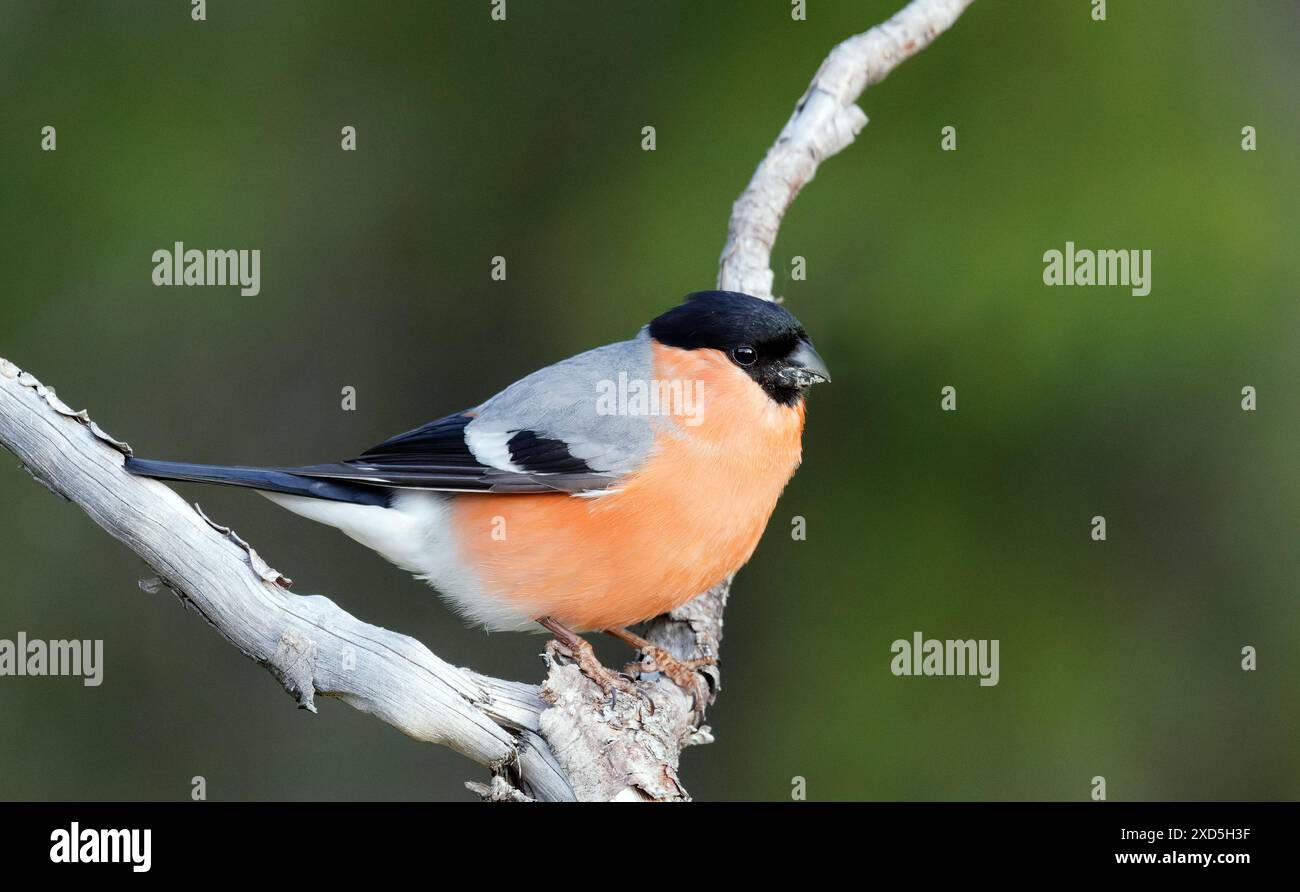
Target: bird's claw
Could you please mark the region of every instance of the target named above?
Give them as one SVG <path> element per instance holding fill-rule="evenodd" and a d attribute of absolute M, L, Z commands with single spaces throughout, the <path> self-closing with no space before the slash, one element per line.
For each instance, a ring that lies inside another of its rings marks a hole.
<path fill-rule="evenodd" d="M 656 671 L 662 674 L 682 690 L 691 695 L 694 712 L 700 712 L 710 702 L 711 690 L 707 681 L 698 670 L 702 668 L 716 663 L 715 657 L 707 657 L 687 660 L 679 659 L 657 645 L 649 645 L 642 648 L 643 662 L 630 664 L 625 668 L 643 673 Z"/>
<path fill-rule="evenodd" d="M 590 643 L 581 638 L 574 644 L 554 640 L 548 643 L 548 650 L 561 652 L 569 656 L 577 666 L 582 674 L 597 684 L 602 693 L 609 696 L 611 707 L 616 705 L 618 692 L 643 697 L 647 696 L 629 678 L 613 671 L 599 662 Z"/>

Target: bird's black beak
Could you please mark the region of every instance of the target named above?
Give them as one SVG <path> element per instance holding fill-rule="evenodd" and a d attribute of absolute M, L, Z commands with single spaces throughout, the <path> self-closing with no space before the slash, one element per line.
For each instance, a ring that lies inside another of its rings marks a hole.
<path fill-rule="evenodd" d="M 831 376 L 825 362 L 808 341 L 801 341 L 798 346 L 788 357 L 778 376 L 785 385 L 803 388 L 812 384 L 831 381 Z"/>

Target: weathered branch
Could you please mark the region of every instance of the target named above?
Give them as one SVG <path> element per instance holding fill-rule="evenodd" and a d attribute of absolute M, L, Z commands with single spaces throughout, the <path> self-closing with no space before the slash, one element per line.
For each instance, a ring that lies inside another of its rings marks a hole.
<path fill-rule="evenodd" d="M 812 179 L 820 163 L 849 145 L 869 120 L 854 103 L 866 88 L 884 79 L 896 66 L 921 50 L 952 25 L 973 0 L 914 0 L 888 21 L 838 44 L 823 62 L 784 128 L 734 205 L 718 280 L 720 287 L 771 299 L 774 276 L 770 268 L 770 257 L 782 217 L 800 190 Z"/>
<path fill-rule="evenodd" d="M 324 596 L 291 594 L 288 581 L 230 530 L 213 523 L 161 483 L 128 475 L 121 466 L 130 448 L 105 434 L 83 413 L 74 412 L 31 375 L 0 358 L 0 440 L 38 481 L 73 503 L 142 558 L 158 576 L 141 586 L 153 591 L 164 584 L 243 653 L 269 669 L 303 708 L 314 710 L 315 695 L 331 696 L 379 717 L 415 739 L 449 746 L 491 769 L 491 783 L 469 785 L 486 798 L 496 800 L 687 799 L 676 770 L 683 748 L 712 739 L 687 695 L 647 666 L 636 684 L 642 696 L 607 699 L 577 669 L 548 648 L 548 677 L 541 687 L 490 678 L 445 663 L 413 638 L 360 622 Z M 835 47 L 733 209 L 718 285 L 771 298 L 770 254 L 784 211 L 821 161 L 848 145 L 867 120 L 853 103 L 863 90 L 947 28 L 972 0 L 915 0 L 890 21 Z M 651 623 L 645 637 L 681 658 L 718 654 L 729 581 Z M 719 673 L 708 670 L 716 694 Z"/>
<path fill-rule="evenodd" d="M 0 439 L 37 479 L 87 512 L 91 519 L 138 554 L 186 606 L 196 611 L 244 654 L 268 668 L 303 707 L 314 711 L 315 695 L 333 696 L 378 716 L 415 739 L 448 745 L 481 763 L 521 778 L 525 789 L 540 798 L 570 798 L 569 785 L 549 749 L 538 736 L 539 718 L 546 705 L 533 687 L 486 678 L 447 664 L 414 639 L 358 621 L 324 596 L 290 595 L 286 580 L 232 532 L 211 523 L 163 484 L 126 474 L 121 465 L 130 448 L 103 433 L 84 413 L 75 413 L 33 377 L 0 358 Z"/>

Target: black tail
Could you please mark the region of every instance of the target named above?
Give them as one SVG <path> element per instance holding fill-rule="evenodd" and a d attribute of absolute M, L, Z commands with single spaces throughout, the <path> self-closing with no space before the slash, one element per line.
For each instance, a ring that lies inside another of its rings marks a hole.
<path fill-rule="evenodd" d="M 149 478 L 229 485 L 328 500 L 389 507 L 389 491 L 381 487 L 300 476 L 286 470 L 254 467 L 210 465 L 141 459 L 128 456 L 124 468 L 132 474 Z"/>

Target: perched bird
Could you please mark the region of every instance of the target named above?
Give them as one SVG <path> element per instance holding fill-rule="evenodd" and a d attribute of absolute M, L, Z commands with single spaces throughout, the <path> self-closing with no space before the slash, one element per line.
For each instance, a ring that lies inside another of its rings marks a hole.
<path fill-rule="evenodd" d="M 600 664 L 579 631 L 605 631 L 650 654 L 662 672 L 687 687 L 702 661 L 678 661 L 625 628 L 667 612 L 731 575 L 750 558 L 781 493 L 800 461 L 806 389 L 831 377 L 796 317 L 777 304 L 732 291 L 699 291 L 655 319 L 632 339 L 599 347 L 530 374 L 474 408 L 439 418 L 339 463 L 283 468 L 208 465 L 129 458 L 125 469 L 146 477 L 249 487 L 296 514 L 330 525 L 433 585 L 466 619 L 496 631 L 545 627 L 574 655 L 581 669 L 608 691 L 626 683 Z"/>

